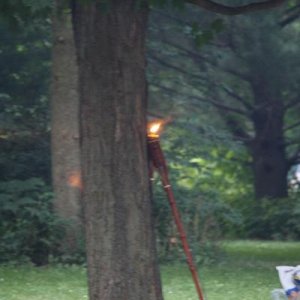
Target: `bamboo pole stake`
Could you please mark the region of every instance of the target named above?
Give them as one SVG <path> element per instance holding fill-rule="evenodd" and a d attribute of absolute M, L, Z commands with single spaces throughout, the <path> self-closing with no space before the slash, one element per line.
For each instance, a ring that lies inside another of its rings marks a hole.
<path fill-rule="evenodd" d="M 180 214 L 178 209 L 176 203 L 175 197 L 171 186 L 168 174 L 168 170 L 165 158 L 162 150 L 160 146 L 160 143 L 158 131 L 160 127 L 158 123 L 152 125 L 156 127 L 154 129 L 148 128 L 148 133 L 147 138 L 150 161 L 159 174 L 171 208 L 173 217 L 179 234 L 186 257 L 188 266 L 190 270 L 198 296 L 199 300 L 204 300 L 203 292 L 202 291 L 198 274 L 195 266 L 190 248 L 187 239 L 183 224 L 181 220 Z"/>

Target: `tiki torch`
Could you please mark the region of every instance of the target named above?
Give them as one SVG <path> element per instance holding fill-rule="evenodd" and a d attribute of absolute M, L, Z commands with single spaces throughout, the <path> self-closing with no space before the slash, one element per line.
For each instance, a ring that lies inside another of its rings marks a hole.
<path fill-rule="evenodd" d="M 204 298 L 196 268 L 193 259 L 191 251 L 189 246 L 184 228 L 181 220 L 179 211 L 177 207 L 173 191 L 169 180 L 167 164 L 162 150 L 160 146 L 160 142 L 159 135 L 163 122 L 158 121 L 156 122 L 152 122 L 148 124 L 147 133 L 148 150 L 150 162 L 150 178 L 152 178 L 153 167 L 159 174 L 171 208 L 173 217 L 181 240 L 183 249 L 185 253 L 187 262 L 193 279 L 198 296 L 200 300 L 204 300 Z"/>

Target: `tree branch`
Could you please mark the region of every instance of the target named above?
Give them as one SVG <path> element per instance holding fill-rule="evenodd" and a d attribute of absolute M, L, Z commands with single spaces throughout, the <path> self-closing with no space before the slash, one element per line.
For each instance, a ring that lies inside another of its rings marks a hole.
<path fill-rule="evenodd" d="M 284 106 L 284 110 L 288 110 L 288 109 L 292 108 L 292 107 L 297 105 L 300 104 L 300 99 L 298 98 L 297 98 L 293 100 L 288 103 Z"/>
<path fill-rule="evenodd" d="M 200 54 L 200 52 L 194 51 L 183 46 L 168 40 L 163 40 L 163 42 L 172 47 L 180 50 L 185 53 L 180 55 L 183 55 L 190 58 L 191 57 L 198 60 L 206 61 L 207 59 L 208 58 Z"/>
<path fill-rule="evenodd" d="M 215 1 L 205 0 L 188 0 L 186 1 L 190 3 L 210 11 L 226 15 L 235 15 L 247 13 L 257 11 L 274 8 L 286 2 L 286 0 L 270 0 L 259 2 L 250 3 L 245 5 L 239 6 L 229 6 L 214 2 Z"/>
<path fill-rule="evenodd" d="M 279 25 L 282 27 L 284 27 L 288 25 L 300 17 L 300 14 L 298 13 L 299 14 L 295 14 L 285 18 L 285 19 L 279 22 Z"/>
<path fill-rule="evenodd" d="M 156 56 L 151 53 L 149 53 L 149 58 L 155 61 L 161 65 L 172 69 L 181 73 L 189 76 L 196 79 L 203 81 L 205 80 L 205 77 L 198 74 L 194 74 L 187 71 L 186 70 L 172 64 L 168 63 L 164 60 Z"/>
<path fill-rule="evenodd" d="M 290 8 L 286 11 L 286 14 L 279 23 L 280 26 L 283 27 L 287 26 L 288 25 L 298 18 L 300 17 L 300 4 L 298 4 Z"/>
<path fill-rule="evenodd" d="M 296 127 L 300 126 L 300 121 L 298 122 L 297 122 L 283 129 L 284 132 L 292 129 Z"/>
<path fill-rule="evenodd" d="M 176 96 L 180 96 L 188 98 L 198 102 L 202 102 L 210 104 L 216 107 L 226 123 L 231 132 L 235 138 L 236 139 L 241 141 L 247 145 L 249 144 L 249 143 L 252 139 L 250 135 L 243 129 L 241 127 L 234 118 L 230 118 L 224 111 L 227 112 L 240 114 L 244 116 L 245 118 L 245 112 L 225 105 L 219 102 L 220 101 L 215 101 L 211 99 L 207 99 L 202 97 L 191 95 L 186 94 L 178 92 L 173 89 L 159 84 L 153 83 L 151 85 L 155 86 L 171 94 L 175 94 Z"/>
<path fill-rule="evenodd" d="M 202 62 L 208 63 L 210 65 L 216 68 L 222 69 L 221 70 L 221 71 L 229 73 L 245 81 L 249 82 L 250 78 L 250 77 L 245 74 L 238 71 L 227 66 L 222 66 L 218 64 L 216 60 L 212 59 L 207 56 L 201 55 L 199 52 L 188 49 L 186 47 L 177 44 L 172 41 L 167 40 L 163 40 L 163 42 L 172 47 L 176 49 L 181 51 L 180 55 L 181 55 L 188 58 L 188 59 L 192 59 L 195 63 Z"/>
<path fill-rule="evenodd" d="M 248 113 L 246 111 L 232 107 L 225 105 L 218 101 L 216 101 L 210 98 L 206 98 L 192 95 L 184 94 L 176 91 L 171 88 L 157 84 L 153 83 L 150 83 L 153 85 L 170 93 L 176 94 L 177 96 L 181 96 L 196 100 L 197 100 L 204 103 L 208 103 L 222 110 L 229 112 L 235 113 L 241 115 L 245 117 L 248 117 Z"/>
<path fill-rule="evenodd" d="M 297 145 L 300 145 L 300 141 L 298 140 L 290 140 L 284 143 L 285 148 L 286 147 Z"/>
<path fill-rule="evenodd" d="M 239 95 L 235 92 L 229 88 L 223 85 L 220 87 L 230 96 L 235 99 L 239 102 L 243 104 L 241 105 L 244 105 L 247 110 L 251 111 L 255 108 L 252 105 L 247 102 Z"/>
<path fill-rule="evenodd" d="M 225 114 L 225 115 L 223 114 L 222 116 L 227 126 L 231 132 L 234 137 L 238 140 L 242 141 L 246 146 L 250 146 L 249 145 L 252 140 L 252 137 L 248 134 L 246 130 L 244 130 L 239 122 L 233 118 Z"/>
<path fill-rule="evenodd" d="M 246 111 L 239 109 L 231 107 L 230 107 L 219 102 L 211 99 L 207 99 L 206 103 L 207 101 L 216 107 L 226 111 L 235 113 L 239 114 L 243 116 L 247 116 L 248 118 L 248 113 Z M 200 101 L 205 101 L 205 99 L 204 99 Z"/>

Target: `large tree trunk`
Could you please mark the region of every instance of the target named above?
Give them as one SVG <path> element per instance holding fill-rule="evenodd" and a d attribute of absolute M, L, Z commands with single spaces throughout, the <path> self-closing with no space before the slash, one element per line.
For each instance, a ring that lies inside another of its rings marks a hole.
<path fill-rule="evenodd" d="M 103 7 L 95 2 L 82 4 L 78 1 L 74 7 L 74 19 L 79 65 L 80 95 L 81 149 L 83 188 L 83 196 L 87 247 L 89 290 L 90 300 L 162 300 L 160 280 L 156 258 L 155 243 L 152 219 L 152 210 L 149 193 L 149 182 L 147 174 L 146 133 L 146 89 L 144 48 L 147 17 L 148 12 L 146 8 L 135 8 L 135 0 L 115 0 L 110 2 L 109 10 L 103 11 Z"/>
<path fill-rule="evenodd" d="M 281 198 L 286 197 L 288 193 L 287 184 L 287 175 L 288 167 L 284 143 L 283 127 L 284 109 L 282 101 L 280 101 L 280 96 L 276 97 L 272 92 L 265 93 L 267 85 L 262 80 L 253 85 L 253 90 L 255 99 L 257 106 L 261 108 L 254 112 L 252 117 L 255 131 L 255 137 L 251 145 L 251 148 L 253 160 L 254 180 L 255 194 L 257 199 L 268 198 Z"/>
<path fill-rule="evenodd" d="M 278 141 L 266 139 L 261 141 L 256 141 L 255 149 L 253 152 L 253 159 L 254 181 L 255 193 L 256 199 L 269 198 L 280 198 L 287 197 L 287 166 L 286 159 L 282 152 L 278 147 Z M 273 146 L 273 150 L 269 149 Z"/>
<path fill-rule="evenodd" d="M 62 246 L 65 251 L 73 251 L 77 249 L 81 226 L 80 183 L 80 165 L 79 142 L 79 107 L 78 84 L 78 70 L 76 60 L 75 49 L 71 18 L 71 13 L 67 13 L 63 5 L 64 1 L 60 0 L 56 0 L 53 16 L 53 55 L 51 111 L 51 135 L 52 157 L 52 168 L 53 186 L 55 195 L 54 200 L 54 206 L 57 214 L 67 221 L 66 232 L 66 238 Z"/>

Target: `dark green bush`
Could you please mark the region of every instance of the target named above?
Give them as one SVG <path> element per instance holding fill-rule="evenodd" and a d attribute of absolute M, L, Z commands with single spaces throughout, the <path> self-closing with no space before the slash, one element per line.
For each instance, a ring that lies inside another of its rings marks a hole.
<path fill-rule="evenodd" d="M 193 190 L 184 189 L 174 185 L 173 188 L 175 195 L 178 208 L 180 212 L 187 236 L 195 261 L 200 264 L 206 264 L 211 263 L 219 259 L 221 255 L 219 246 L 219 242 L 226 232 L 230 231 L 232 226 L 240 225 L 242 221 L 241 215 L 234 211 L 230 206 L 223 202 L 218 193 L 211 191 L 200 191 L 197 193 Z M 154 184 L 154 207 L 156 230 L 156 234 L 158 241 L 158 253 L 161 261 L 185 260 L 179 235 L 173 219 L 171 209 L 166 196 L 160 183 Z"/>
<path fill-rule="evenodd" d="M 52 194 L 49 187 L 40 179 L 36 178 L 32 178 L 27 180 L 13 180 L 5 182 L 0 182 L 0 247 L 1 251 L 0 258 L 0 263 L 26 258 L 37 265 L 42 265 L 47 264 L 49 255 L 57 246 L 59 241 L 63 237 L 62 222 L 52 211 L 51 202 L 52 198 Z"/>
<path fill-rule="evenodd" d="M 300 238 L 300 226 L 299 222 L 300 216 L 300 193 L 293 193 L 290 197 L 279 199 L 263 199 L 258 202 L 254 200 L 253 206 L 249 208 L 248 214 L 246 216 L 246 230 L 245 230 L 250 238 L 272 239 L 285 240 L 292 240 Z"/>

